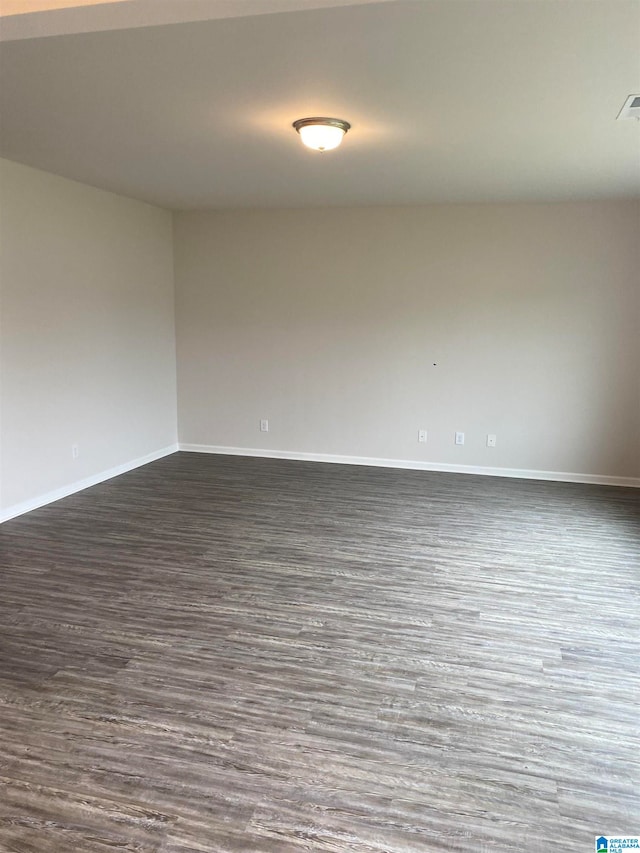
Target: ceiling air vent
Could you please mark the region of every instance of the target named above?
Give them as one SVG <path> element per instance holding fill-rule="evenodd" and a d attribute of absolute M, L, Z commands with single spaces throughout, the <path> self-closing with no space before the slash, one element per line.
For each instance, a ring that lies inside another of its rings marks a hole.
<path fill-rule="evenodd" d="M 617 117 L 617 120 L 636 119 L 640 119 L 640 95 L 629 95 Z"/>

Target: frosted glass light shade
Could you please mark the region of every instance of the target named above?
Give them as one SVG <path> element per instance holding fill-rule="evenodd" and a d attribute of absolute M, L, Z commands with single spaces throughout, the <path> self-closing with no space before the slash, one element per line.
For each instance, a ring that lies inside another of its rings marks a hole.
<path fill-rule="evenodd" d="M 344 130 L 335 126 L 325 125 L 309 125 L 302 127 L 299 131 L 303 144 L 310 148 L 321 151 L 330 150 L 336 148 L 342 141 L 344 134 Z"/>
<path fill-rule="evenodd" d="M 298 119 L 293 125 L 300 135 L 304 145 L 314 150 L 325 151 L 333 149 L 339 146 L 345 134 L 350 127 L 349 123 L 338 119 L 320 118 Z"/>

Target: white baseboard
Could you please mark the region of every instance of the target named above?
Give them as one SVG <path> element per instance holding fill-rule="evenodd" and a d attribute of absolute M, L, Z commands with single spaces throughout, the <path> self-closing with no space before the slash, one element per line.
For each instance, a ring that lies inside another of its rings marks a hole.
<path fill-rule="evenodd" d="M 500 477 L 619 486 L 635 488 L 640 488 L 640 478 L 585 474 L 551 471 L 489 467 L 396 459 L 391 459 L 263 449 L 179 443 L 180 451 L 215 454 L 247 456 L 342 464 L 456 473 Z"/>
<path fill-rule="evenodd" d="M 173 444 L 167 447 L 91 476 L 40 496 L 34 499 L 17 504 L 0 511 L 0 523 L 4 522 L 80 491 L 149 463 L 178 451 L 178 444 Z"/>
<path fill-rule="evenodd" d="M 514 478 L 606 485 L 635 488 L 640 488 L 640 478 L 522 469 L 475 466 L 410 460 L 352 456 L 264 449 L 180 443 L 171 445 L 159 450 L 35 498 L 12 506 L 0 512 L 0 524 L 11 519 L 169 455 L 178 451 L 284 459 L 328 463 L 455 473 Z"/>

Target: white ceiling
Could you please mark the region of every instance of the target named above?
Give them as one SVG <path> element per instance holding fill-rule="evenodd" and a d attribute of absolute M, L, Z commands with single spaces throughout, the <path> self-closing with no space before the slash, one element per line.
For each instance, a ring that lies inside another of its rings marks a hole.
<path fill-rule="evenodd" d="M 558 200 L 640 196 L 640 122 L 614 120 L 629 93 L 640 93 L 640 0 L 232 0 L 181 0 L 182 6 L 157 0 L 141 18 L 139 1 L 3 18 L 0 152 L 6 157 L 103 188 L 172 208 L 388 204 L 409 204 L 447 201 Z M 321 155 L 303 148 L 290 122 L 310 114 L 346 118 L 353 126 L 339 150 Z"/>
<path fill-rule="evenodd" d="M 76 7 L 84 5 L 95 5 L 106 2 L 126 2 L 126 0 L 0 0 L 0 16 L 17 15 L 30 13 L 36 11 L 45 11 L 69 7 Z"/>
<path fill-rule="evenodd" d="M 0 0 L 0 18 L 4 15 L 25 15 L 31 12 L 38 12 L 47 11 L 51 9 L 64 9 L 70 6 L 94 6 L 100 3 L 124 3 L 128 0 Z"/>

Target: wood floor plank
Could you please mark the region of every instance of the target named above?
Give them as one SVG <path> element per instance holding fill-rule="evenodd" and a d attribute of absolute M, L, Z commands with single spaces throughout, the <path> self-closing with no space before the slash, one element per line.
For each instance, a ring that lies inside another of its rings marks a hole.
<path fill-rule="evenodd" d="M 640 833 L 640 491 L 618 488 L 179 453 L 4 524 L 0 535 L 0 853 L 245 853 L 378 853 L 592 851 L 594 836 L 609 832 Z"/>

